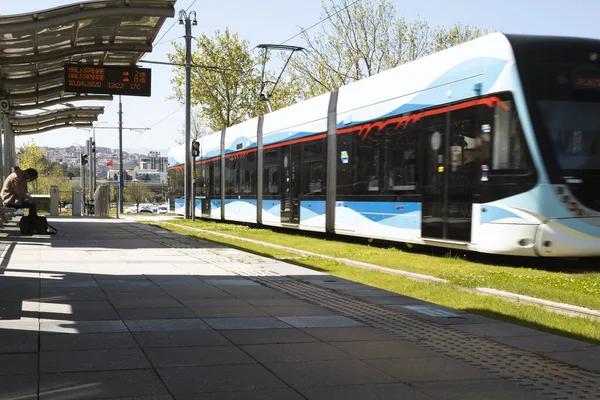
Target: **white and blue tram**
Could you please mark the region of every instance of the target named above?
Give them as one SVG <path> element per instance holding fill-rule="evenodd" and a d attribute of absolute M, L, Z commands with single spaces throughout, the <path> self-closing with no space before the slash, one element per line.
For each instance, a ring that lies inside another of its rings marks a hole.
<path fill-rule="evenodd" d="M 206 136 L 201 140 L 201 155 L 196 160 L 196 215 L 201 217 L 429 245 L 491 253 L 526 256 L 581 257 L 600 256 L 600 40 L 557 37 L 507 35 L 494 33 L 353 83 L 339 89 Z M 169 152 L 171 197 L 177 212 L 183 213 L 184 147 L 178 147 Z"/>

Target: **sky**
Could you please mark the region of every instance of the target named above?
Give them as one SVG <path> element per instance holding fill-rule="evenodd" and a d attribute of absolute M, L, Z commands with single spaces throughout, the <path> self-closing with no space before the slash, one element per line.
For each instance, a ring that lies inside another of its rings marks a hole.
<path fill-rule="evenodd" d="M 567 3 L 556 0 L 506 0 L 493 2 L 476 0 L 430 0 L 418 2 L 403 0 L 390 0 L 399 15 L 409 20 L 424 19 L 433 27 L 450 26 L 459 23 L 474 25 L 491 30 L 520 34 L 542 34 L 600 38 L 596 17 L 600 12 L 600 0 L 575 0 Z M 152 52 L 142 58 L 153 61 L 168 62 L 167 53 L 172 50 L 171 40 L 183 44 L 184 26 L 177 23 L 177 17 L 180 10 L 196 11 L 198 25 L 192 27 L 192 35 L 198 37 L 204 32 L 211 37 L 216 30 L 223 30 L 227 28 L 249 42 L 251 48 L 261 43 L 282 43 L 298 33 L 302 27 L 307 28 L 322 20 L 322 0 L 177 0 L 174 18 L 167 19 L 158 35 Z M 122 96 L 123 128 L 152 128 L 144 131 L 123 130 L 123 149 L 155 150 L 164 152 L 177 145 L 175 141 L 180 138 L 185 123 L 185 106 L 176 101 L 167 99 L 171 92 L 171 79 L 174 67 L 140 62 L 139 66 L 152 69 L 152 97 Z M 118 148 L 118 96 L 111 102 L 75 102 L 75 106 L 94 105 L 104 106 L 105 110 L 96 123 L 96 146 Z M 16 147 L 32 142 L 40 146 L 65 147 L 75 144 L 83 145 L 92 134 L 90 130 L 63 128 L 44 133 L 16 138 Z M 0 0 L 0 14 L 5 15 L 28 13 L 80 2 L 72 0 Z M 299 36 L 285 44 L 303 46 L 303 42 Z M 320 31 L 326 22 L 310 29 L 314 31 Z"/>

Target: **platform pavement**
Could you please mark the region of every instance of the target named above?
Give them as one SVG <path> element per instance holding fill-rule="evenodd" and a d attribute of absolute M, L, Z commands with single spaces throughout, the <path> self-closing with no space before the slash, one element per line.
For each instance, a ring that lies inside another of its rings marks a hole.
<path fill-rule="evenodd" d="M 600 348 L 589 344 L 426 303 L 289 264 L 123 220 L 58 218 L 50 220 L 61 232 L 53 237 L 20 236 L 12 223 L 0 233 L 2 257 L 0 264 L 0 399 L 142 399 L 146 400 L 235 399 L 251 400 L 392 399 L 600 399 Z"/>

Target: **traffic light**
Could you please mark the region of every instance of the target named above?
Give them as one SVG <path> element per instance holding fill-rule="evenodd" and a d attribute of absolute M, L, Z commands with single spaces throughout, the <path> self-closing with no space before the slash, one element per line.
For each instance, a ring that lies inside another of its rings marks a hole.
<path fill-rule="evenodd" d="M 84 165 L 88 163 L 88 155 L 86 154 L 81 154 L 81 165 Z"/>
<path fill-rule="evenodd" d="M 198 157 L 200 154 L 200 144 L 198 141 L 194 140 L 192 143 L 192 156 L 194 157 Z"/>

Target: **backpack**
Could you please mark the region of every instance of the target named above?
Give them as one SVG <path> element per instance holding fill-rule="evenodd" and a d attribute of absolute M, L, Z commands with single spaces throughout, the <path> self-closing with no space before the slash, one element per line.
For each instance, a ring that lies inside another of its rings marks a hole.
<path fill-rule="evenodd" d="M 36 215 L 37 216 L 24 216 L 20 219 L 19 224 L 21 234 L 51 234 L 49 235 L 57 234 L 57 229 L 50 225 L 45 217 Z"/>

